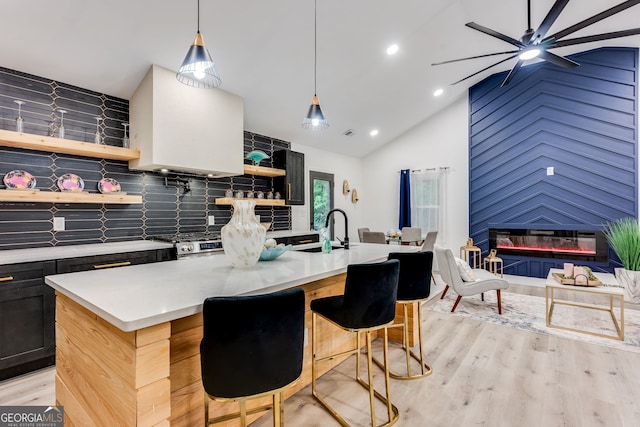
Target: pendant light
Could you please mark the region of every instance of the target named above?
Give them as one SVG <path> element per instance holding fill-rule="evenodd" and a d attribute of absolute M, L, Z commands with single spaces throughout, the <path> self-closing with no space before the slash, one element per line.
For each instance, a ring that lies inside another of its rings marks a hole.
<path fill-rule="evenodd" d="M 188 51 L 182 64 L 176 76 L 177 80 L 186 85 L 198 88 L 218 88 L 221 84 L 221 79 L 216 70 L 214 63 L 210 54 L 205 46 L 204 40 L 199 30 L 200 14 L 200 1 L 198 0 L 197 19 L 197 31 L 195 39 Z"/>
<path fill-rule="evenodd" d="M 329 124 L 322 112 L 317 94 L 317 0 L 314 0 L 314 94 L 307 114 L 302 124 L 303 129 L 315 131 L 316 130 L 324 130 L 328 128 Z"/>

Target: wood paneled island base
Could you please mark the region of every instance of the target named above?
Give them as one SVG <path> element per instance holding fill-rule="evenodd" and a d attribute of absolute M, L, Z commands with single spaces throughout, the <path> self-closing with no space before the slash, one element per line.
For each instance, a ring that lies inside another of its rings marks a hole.
<path fill-rule="evenodd" d="M 202 317 L 201 313 L 130 332 L 124 332 L 57 291 L 56 318 L 57 347 L 56 404 L 65 406 L 65 426 L 180 426 L 189 427 L 202 424 L 204 417 L 204 393 L 201 382 L 199 348 L 202 332 Z M 309 302 L 316 298 L 342 294 L 344 290 L 345 273 L 299 286 L 305 291 L 306 299 L 305 323 L 310 336 L 311 318 Z M 324 321 L 318 323 L 320 351 L 331 349 L 347 349 L 353 346 L 354 335 L 329 326 Z M 295 387 L 288 391 L 286 398 L 311 382 L 311 345 L 305 345 L 303 375 Z M 236 412 L 237 404 L 211 402 L 211 417 Z M 336 359 L 321 366 L 322 374 L 345 359 Z M 255 419 L 263 414 L 256 414 L 250 419 Z M 255 401 L 256 406 L 267 402 Z"/>

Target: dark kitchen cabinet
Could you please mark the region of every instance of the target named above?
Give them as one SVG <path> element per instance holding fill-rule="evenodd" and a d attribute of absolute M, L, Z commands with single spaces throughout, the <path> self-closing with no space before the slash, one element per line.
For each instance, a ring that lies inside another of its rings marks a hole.
<path fill-rule="evenodd" d="M 55 261 L 24 263 L 0 266 L 0 380 L 12 377 L 55 364 L 55 294 L 53 289 L 44 283 L 44 275 L 55 274 Z"/>
<path fill-rule="evenodd" d="M 57 273 L 59 274 L 119 267 L 131 265 L 150 263 L 175 259 L 175 249 L 170 249 L 152 250 L 122 253 L 63 259 L 57 260 Z"/>
<path fill-rule="evenodd" d="M 274 187 L 276 191 L 280 192 L 287 205 L 303 205 L 305 202 L 305 179 L 304 154 L 288 150 L 278 150 L 273 153 L 273 163 L 275 168 L 285 169 L 286 175 L 282 177 L 274 177 Z"/>

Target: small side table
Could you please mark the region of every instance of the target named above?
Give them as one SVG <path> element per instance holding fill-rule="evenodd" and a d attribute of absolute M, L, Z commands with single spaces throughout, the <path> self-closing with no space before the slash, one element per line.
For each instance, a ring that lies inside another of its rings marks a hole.
<path fill-rule="evenodd" d="M 471 268 L 481 268 L 482 264 L 482 254 L 481 249 L 473 245 L 473 239 L 468 237 L 466 246 L 460 246 L 460 257 L 466 261 L 470 264 Z"/>
<path fill-rule="evenodd" d="M 494 250 L 492 250 L 489 256 L 484 259 L 484 269 L 485 269 L 497 276 L 499 271 L 501 279 L 503 276 L 503 261 L 501 258 L 497 257 Z"/>

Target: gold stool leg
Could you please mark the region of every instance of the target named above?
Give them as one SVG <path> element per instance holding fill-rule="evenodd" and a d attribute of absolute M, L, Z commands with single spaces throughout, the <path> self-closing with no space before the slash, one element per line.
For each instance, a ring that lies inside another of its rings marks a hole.
<path fill-rule="evenodd" d="M 369 389 L 370 407 L 372 426 L 376 425 L 374 394 L 373 378 L 372 359 L 371 333 L 372 331 L 368 330 L 366 332 L 367 358 L 368 380 Z M 386 328 L 384 328 L 385 332 L 386 334 Z"/>
<path fill-rule="evenodd" d="M 403 346 L 405 350 L 407 371 L 407 376 L 411 378 L 411 368 L 409 340 L 409 333 L 408 329 L 409 325 L 408 318 L 408 304 L 403 304 Z M 385 334 L 387 334 L 387 330 L 385 327 Z M 385 366 L 388 364 L 385 360 Z"/>
<path fill-rule="evenodd" d="M 205 391 L 204 396 L 204 402 L 205 423 L 205 427 L 208 427 L 210 423 L 209 422 L 209 401 L 210 399 L 207 393 Z"/>

